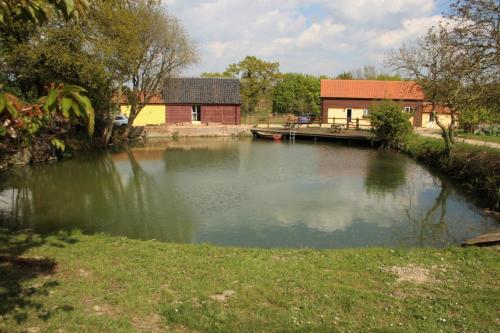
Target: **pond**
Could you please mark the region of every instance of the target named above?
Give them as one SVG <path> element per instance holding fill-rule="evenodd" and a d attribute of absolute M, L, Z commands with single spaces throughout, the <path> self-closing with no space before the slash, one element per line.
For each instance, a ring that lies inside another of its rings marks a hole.
<path fill-rule="evenodd" d="M 270 247 L 298 248 L 302 247 L 321 248 L 420 246 L 444 247 L 498 229 L 498 222 L 484 215 L 445 178 L 436 175 L 403 154 L 322 142 L 279 143 L 248 139 L 194 138 L 151 143 L 142 147 L 129 148 L 117 153 L 106 153 L 49 164 L 44 164 L 12 169 L 0 175 L 0 226 L 18 230 L 31 229 L 39 233 L 78 229 L 85 233 L 103 233 L 137 239 L 184 243 L 208 243 L 227 246 Z"/>

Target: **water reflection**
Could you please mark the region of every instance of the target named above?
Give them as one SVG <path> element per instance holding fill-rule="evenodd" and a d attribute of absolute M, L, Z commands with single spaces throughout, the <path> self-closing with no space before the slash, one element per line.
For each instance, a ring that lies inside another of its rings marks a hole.
<path fill-rule="evenodd" d="M 165 207 L 174 205 L 182 210 L 185 205 L 176 197 L 172 187 L 160 187 L 153 177 L 146 172 L 138 161 L 136 154 L 146 163 L 157 151 L 142 156 L 140 151 L 133 152 L 129 150 L 117 155 L 106 154 L 75 161 L 70 161 L 58 164 L 13 169 L 7 175 L 8 180 L 4 179 L 9 188 L 1 193 L 4 203 L 1 216 L 2 224 L 19 229 L 33 229 L 38 232 L 47 233 L 63 230 L 79 229 L 85 232 L 105 232 L 110 234 L 142 239 L 159 239 L 165 241 L 190 242 L 194 231 L 192 222 L 189 218 L 189 210 L 185 209 L 185 213 L 180 216 L 173 214 L 168 217 L 168 223 L 160 223 L 167 218 L 162 213 Z"/>
<path fill-rule="evenodd" d="M 411 199 L 410 197 L 409 205 L 405 210 L 409 223 L 410 231 L 407 237 L 414 239 L 415 243 L 421 246 L 428 244 L 439 244 L 446 240 L 450 243 L 458 241 L 450 234 L 446 219 L 448 202 L 450 191 L 450 185 L 444 181 L 441 185 L 441 189 L 433 204 L 428 208 L 419 214 L 411 207 Z M 456 223 L 459 221 L 453 221 Z"/>
<path fill-rule="evenodd" d="M 368 164 L 365 185 L 367 192 L 370 193 L 382 195 L 389 193 L 393 193 L 400 187 L 406 184 L 406 163 L 407 159 L 403 156 L 389 152 L 379 152 L 377 158 L 370 159 Z"/>
<path fill-rule="evenodd" d="M 101 232 L 141 239 L 154 239 L 173 242 L 208 242 L 223 245 L 275 247 L 304 247 L 329 248 L 375 246 L 445 246 L 498 228 L 496 222 L 482 215 L 445 180 L 439 178 L 403 155 L 325 143 L 276 144 L 262 141 L 200 138 L 194 139 L 151 143 L 131 148 L 116 154 L 105 154 L 53 164 L 14 169 L 1 175 L 0 224 L 17 229 L 31 228 L 43 233 L 76 228 L 88 233 Z"/>

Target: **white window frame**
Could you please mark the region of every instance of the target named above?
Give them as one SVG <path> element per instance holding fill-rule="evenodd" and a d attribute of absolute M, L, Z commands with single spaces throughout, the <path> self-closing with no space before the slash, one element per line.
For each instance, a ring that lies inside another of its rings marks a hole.
<path fill-rule="evenodd" d="M 405 107 L 404 108 L 404 112 L 411 113 L 415 112 L 414 111 L 414 108 L 412 107 L 407 106 Z"/>
<path fill-rule="evenodd" d="M 363 117 L 368 117 L 369 113 L 369 110 L 367 109 L 363 109 Z"/>

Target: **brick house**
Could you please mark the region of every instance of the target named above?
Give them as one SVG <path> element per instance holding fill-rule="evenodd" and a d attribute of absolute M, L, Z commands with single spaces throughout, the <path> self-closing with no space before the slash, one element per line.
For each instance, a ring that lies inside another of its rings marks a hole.
<path fill-rule="evenodd" d="M 414 127 L 432 127 L 434 121 L 430 112 L 428 105 L 426 105 L 423 91 L 417 83 L 413 81 L 389 81 L 367 80 L 321 80 L 321 115 L 322 123 L 345 122 L 353 122 L 357 119 L 361 124 L 368 123 L 367 117 L 369 113 L 369 109 L 374 102 L 386 99 L 393 100 L 401 104 L 403 111 L 412 113 L 411 121 Z M 442 111 L 439 116 L 441 120 L 446 121 L 450 114 Z"/>
<path fill-rule="evenodd" d="M 164 97 L 166 105 L 166 122 L 170 124 L 190 122 L 194 124 L 201 123 L 218 123 L 226 125 L 239 125 L 241 122 L 241 106 L 240 83 L 238 79 L 222 78 L 171 78 L 167 83 L 164 92 Z"/>

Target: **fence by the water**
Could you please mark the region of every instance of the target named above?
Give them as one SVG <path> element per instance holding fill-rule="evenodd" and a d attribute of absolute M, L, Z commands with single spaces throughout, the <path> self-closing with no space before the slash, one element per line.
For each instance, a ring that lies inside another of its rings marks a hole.
<path fill-rule="evenodd" d="M 373 127 L 369 118 L 335 118 L 335 117 L 324 119 L 320 117 L 315 117 L 309 122 L 299 124 L 304 127 L 317 127 L 321 128 L 326 127 L 341 127 L 347 129 L 372 129 Z M 242 124 L 250 125 L 259 127 L 268 128 L 285 127 L 290 124 L 294 123 L 298 123 L 298 117 L 293 115 L 280 115 L 266 114 L 258 115 L 252 114 L 254 115 L 246 115 L 242 116 Z"/>

